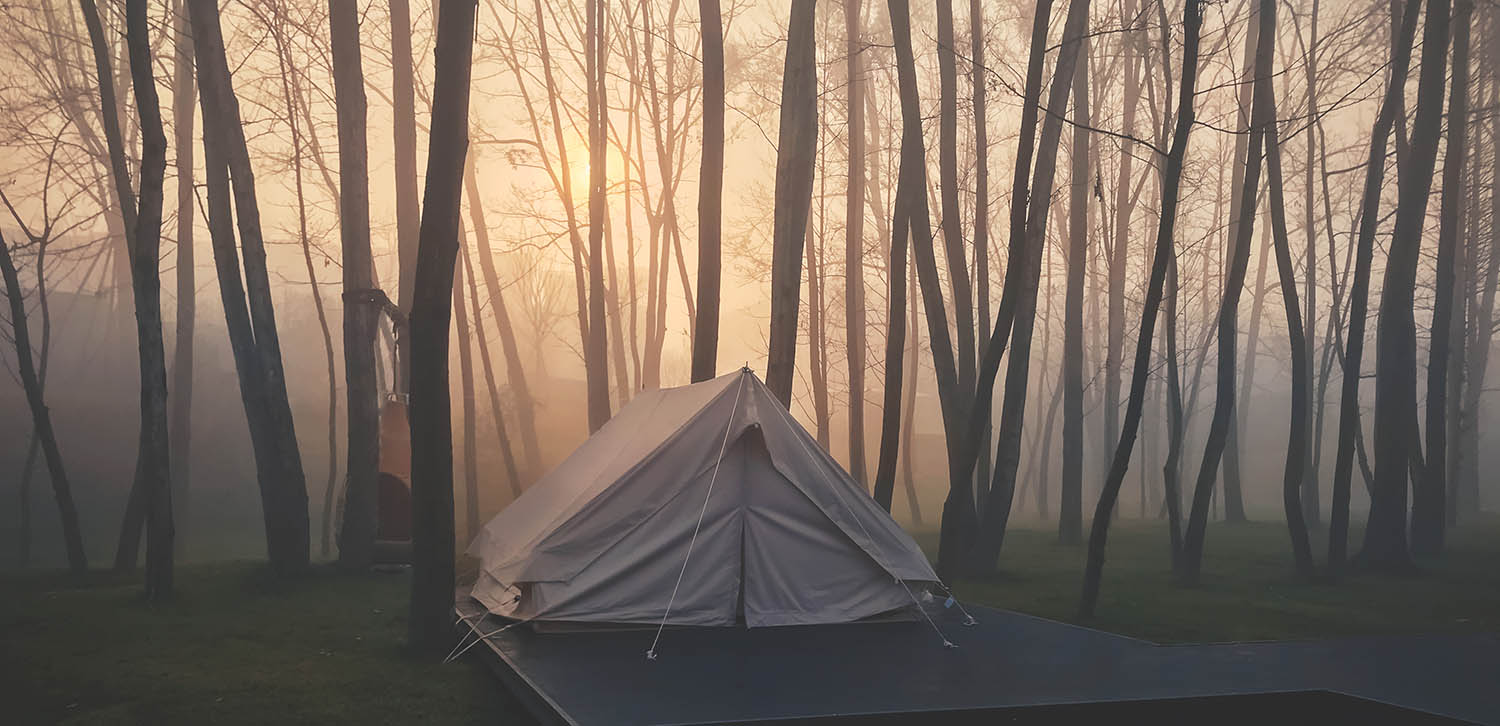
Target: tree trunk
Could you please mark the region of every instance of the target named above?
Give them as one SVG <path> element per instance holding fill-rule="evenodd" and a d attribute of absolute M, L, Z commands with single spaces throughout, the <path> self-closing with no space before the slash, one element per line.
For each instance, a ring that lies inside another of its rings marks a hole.
<path fill-rule="evenodd" d="M 849 470 L 855 481 L 867 487 L 864 414 L 865 410 L 866 325 L 863 257 L 864 253 L 865 132 L 863 88 L 865 84 L 862 48 L 861 6 L 865 0 L 845 0 L 847 67 L 848 152 L 849 156 L 846 195 L 844 297 L 845 309 L 846 354 L 848 367 Z M 705 309 L 700 303 L 700 321 Z"/>
<path fill-rule="evenodd" d="M 1036 161 L 1029 197 L 1013 198 L 1012 204 L 1027 202 L 1024 255 L 1021 259 L 1024 266 L 1013 310 L 1012 340 L 995 457 L 995 466 L 974 563 L 980 569 L 992 569 L 1002 547 L 1010 510 L 1019 460 L 1029 377 L 1030 349 L 1035 313 L 1038 280 L 1063 119 L 1061 115 L 1049 113 L 1043 122 L 1038 147 L 1041 152 Z M 1087 64 L 1086 28 L 1090 4 L 1089 0 L 1071 0 L 1062 35 L 1064 41 L 1060 50 L 1046 107 L 1051 110 L 1064 108 L 1071 86 L 1072 76 L 1082 57 Z M 1032 53 L 1043 53 L 1043 46 L 1033 45 Z M 1006 316 L 1004 299 L 1000 317 Z"/>
<path fill-rule="evenodd" d="M 1416 383 L 1416 341 L 1413 309 L 1417 267 L 1420 260 L 1421 238 L 1441 130 L 1449 27 L 1449 0 L 1429 0 L 1425 19 L 1416 116 L 1412 123 L 1411 143 L 1407 161 L 1399 170 L 1399 198 L 1380 299 L 1376 349 L 1376 401 L 1374 421 L 1375 481 L 1360 560 L 1367 567 L 1380 570 L 1402 570 L 1411 567 L 1407 538 L 1408 469 L 1418 446 Z"/>
<path fill-rule="evenodd" d="M 966 255 L 961 222 L 963 213 L 960 209 L 957 150 L 957 87 L 955 35 L 953 25 L 952 0 L 937 0 L 937 42 L 940 87 L 939 100 L 939 187 L 941 194 L 941 224 L 950 290 L 953 299 L 959 389 L 963 391 L 973 390 L 975 373 L 975 332 L 973 316 L 973 293 L 966 264 Z"/>
<path fill-rule="evenodd" d="M 905 386 L 905 402 L 903 406 L 901 435 L 905 448 L 902 458 L 903 470 L 903 484 L 914 527 L 923 527 L 923 518 L 915 484 L 914 465 L 916 395 L 920 369 L 920 331 L 916 301 L 912 300 L 909 306 L 910 315 L 906 321 L 908 344 L 903 364 L 906 380 L 910 381 L 910 385 Z M 916 289 L 915 269 L 908 266 L 906 291 Z M 903 293 L 904 298 L 911 297 Z"/>
<path fill-rule="evenodd" d="M 343 304 L 343 352 L 345 365 L 347 421 L 346 482 L 339 540 L 339 564 L 346 569 L 360 570 L 369 566 L 378 523 L 378 476 L 380 447 L 379 422 L 380 399 L 377 387 L 375 342 L 378 311 L 367 305 Z M 345 0 L 329 0 L 329 19 L 338 130 L 339 164 L 339 212 L 343 294 L 374 287 L 368 183 L 367 105 L 364 87 L 357 6 Z"/>
<path fill-rule="evenodd" d="M 975 159 L 975 205 L 973 238 L 976 299 L 976 341 L 980 341 L 991 326 L 989 262 L 989 205 L 988 134 L 986 101 L 987 71 L 985 64 L 985 30 L 981 0 L 969 0 L 970 42 Z M 992 465 L 988 443 L 991 439 L 991 405 L 979 406 L 983 418 L 980 438 L 985 444 L 978 447 L 979 457 L 975 479 L 977 488 L 988 481 L 992 473 Z"/>
<path fill-rule="evenodd" d="M 443 0 L 438 21 L 429 151 L 411 319 L 411 408 L 413 564 L 408 632 L 410 646 L 426 655 L 440 655 L 452 640 L 455 569 L 454 512 L 451 411 L 448 365 L 451 300 L 456 259 L 463 169 L 468 150 L 469 98 L 476 5 L 464 0 Z"/>
<path fill-rule="evenodd" d="M 1426 466 L 1413 499 L 1411 529 L 1413 553 L 1423 555 L 1438 555 L 1444 546 L 1449 449 L 1447 428 L 1450 356 L 1454 317 L 1455 253 L 1464 189 L 1464 172 L 1468 118 L 1468 101 L 1470 26 L 1473 8 L 1472 0 L 1458 0 L 1453 26 L 1453 59 L 1452 92 L 1449 100 L 1447 140 L 1444 163 L 1436 280 L 1427 383 L 1426 421 Z"/>
<path fill-rule="evenodd" d="M 1267 292 L 1266 274 L 1273 245 L 1270 225 L 1263 225 L 1261 232 L 1260 249 L 1258 253 L 1256 275 L 1251 292 L 1253 297 L 1246 334 L 1246 344 L 1240 389 L 1236 402 L 1235 414 L 1231 421 L 1222 467 L 1223 479 L 1223 502 L 1226 522 L 1246 522 L 1243 501 L 1243 486 L 1240 448 L 1245 439 L 1243 432 L 1250 432 L 1249 413 L 1253 399 L 1256 364 L 1260 347 L 1261 324 Z"/>
<path fill-rule="evenodd" d="M 527 380 L 518 345 L 494 262 L 494 253 L 490 244 L 483 203 L 479 191 L 475 161 L 471 156 L 465 172 L 465 193 L 469 201 L 470 224 L 474 231 L 480 270 L 484 278 L 506 362 L 507 380 L 512 394 L 526 461 L 526 471 L 535 472 L 542 466 L 535 416 L 535 402 Z"/>
<path fill-rule="evenodd" d="M 1139 32 L 1136 27 L 1136 0 L 1125 0 L 1121 18 L 1125 24 L 1121 42 L 1121 52 L 1124 56 L 1123 110 L 1121 124 L 1120 158 L 1114 198 L 1114 220 L 1113 247 L 1109 262 L 1107 287 L 1106 342 L 1104 361 L 1104 440 L 1106 446 L 1118 440 L 1120 411 L 1119 406 L 1122 375 L 1121 365 L 1125 320 L 1125 289 L 1131 218 L 1134 210 L 1134 199 L 1130 193 L 1135 149 L 1132 139 L 1140 92 L 1140 58 L 1144 49 L 1140 47 Z"/>
<path fill-rule="evenodd" d="M 1304 579 L 1312 574 L 1313 562 L 1302 500 L 1303 482 L 1306 473 L 1310 404 L 1310 359 L 1306 334 L 1300 314 L 1285 208 L 1282 165 L 1272 79 L 1269 75 L 1256 75 L 1257 104 L 1266 107 L 1265 141 L 1270 214 L 1277 265 L 1288 331 L 1291 360 L 1292 392 L 1288 445 L 1284 471 L 1283 504 L 1291 538 L 1296 573 Z M 1274 43 L 1276 5 L 1274 0 L 1262 0 L 1262 53 L 1270 55 Z"/>
<path fill-rule="evenodd" d="M 802 247 L 808 226 L 818 126 L 816 62 L 814 39 L 815 0 L 792 0 L 786 59 L 784 67 L 774 201 L 770 331 L 766 385 L 784 406 L 790 406 L 796 352 L 801 274 Z"/>
<path fill-rule="evenodd" d="M 226 58 L 217 7 L 211 3 L 189 2 L 204 123 L 205 157 L 209 191 L 209 221 L 224 308 L 256 454 L 271 565 L 279 574 L 302 570 L 308 562 L 308 521 L 306 488 L 285 381 L 253 177 L 242 124 Z M 240 255 L 235 246 L 230 193 L 243 247 L 244 285 L 240 282 Z"/>
<path fill-rule="evenodd" d="M 699 0 L 703 66 L 703 148 L 700 171 L 698 215 L 699 232 L 697 311 L 693 336 L 691 381 L 696 382 L 712 379 L 716 374 L 721 267 L 721 243 L 725 131 L 725 92 L 723 34 L 719 0 Z M 849 64 L 855 64 L 855 55 L 851 52 Z M 851 103 L 855 102 L 855 91 L 851 90 Z"/>
<path fill-rule="evenodd" d="M 589 142 L 590 160 L 588 289 L 588 334 L 585 338 L 584 357 L 586 373 L 589 429 L 594 432 L 604 425 L 611 417 L 608 375 L 608 346 L 605 314 L 604 261 L 603 238 L 607 212 L 605 201 L 605 180 L 606 151 L 605 127 L 608 110 L 605 100 L 605 11 L 600 0 L 589 0 L 586 4 L 587 20 L 585 38 L 587 61 Z"/>
<path fill-rule="evenodd" d="M 477 282 L 474 277 L 468 248 L 464 246 L 460 251 L 463 267 L 463 274 L 469 288 L 470 307 L 474 312 L 475 343 L 478 349 L 497 437 L 497 443 L 505 466 L 513 497 L 519 497 L 522 492 L 520 475 L 504 416 L 484 326 L 484 316 L 479 302 Z M 471 207 L 479 202 L 471 196 L 470 201 Z M 469 536 L 477 533 L 477 528 Z"/>
<path fill-rule="evenodd" d="M 1063 356 L 1063 410 L 1062 474 L 1059 534 L 1059 542 L 1068 545 L 1081 544 L 1082 524 L 1084 396 L 1083 380 L 1084 358 L 1084 323 L 1083 298 L 1088 253 L 1088 198 L 1090 190 L 1088 151 L 1090 117 L 1088 103 L 1088 67 L 1086 61 L 1075 68 L 1073 82 L 1073 116 L 1077 123 L 1073 127 L 1069 192 L 1069 248 L 1067 259 Z"/>
<path fill-rule="evenodd" d="M 188 24 L 185 0 L 174 3 L 173 35 L 174 43 L 173 109 L 175 164 L 177 200 L 176 217 L 176 286 L 177 304 L 174 347 L 170 389 L 169 437 L 175 506 L 181 520 L 190 515 L 188 498 L 191 490 L 191 449 L 194 358 L 194 333 L 196 314 L 196 287 L 194 237 L 195 200 L 194 187 L 194 108 L 193 43 Z M 185 540 L 178 534 L 174 542 L 180 554 Z"/>
<path fill-rule="evenodd" d="M 1093 519 L 1088 545 L 1088 556 L 1079 610 L 1083 617 L 1092 617 L 1096 608 L 1112 511 L 1127 471 L 1143 409 L 1145 389 L 1149 377 L 1152 340 L 1167 274 L 1175 259 L 1172 238 L 1176 219 L 1182 169 L 1195 116 L 1194 105 L 1201 20 L 1199 3 L 1189 2 L 1184 5 L 1184 44 L 1179 106 L 1172 144 L 1167 157 L 1163 183 L 1162 206 L 1151 273 L 1144 302 L 1129 396 L 1122 431 Z M 1168 324 L 1172 323 L 1175 304 L 1169 303 Z M 1169 500 L 1176 494 L 1168 487 Z M 1175 368 L 1175 359 L 1168 362 Z"/>
<path fill-rule="evenodd" d="M 8 245 L 0 235 L 0 271 L 3 275 L 8 295 L 13 340 L 16 346 L 18 370 L 32 416 L 35 436 L 39 441 L 46 461 L 54 495 L 58 508 L 69 565 L 72 572 L 80 574 L 87 570 L 87 562 L 76 507 L 51 421 L 50 412 L 43 399 L 42 385 L 36 370 L 29 335 L 23 295 Z"/>
<path fill-rule="evenodd" d="M 272 21 L 271 35 L 277 52 L 287 122 L 292 144 L 291 158 L 298 227 L 298 238 L 309 282 L 314 310 L 324 346 L 327 384 L 327 432 L 328 470 L 325 483 L 321 521 L 320 555 L 325 559 L 330 556 L 338 466 L 337 405 L 337 373 L 331 333 L 313 258 L 311 241 L 308 229 L 306 196 L 303 178 L 303 144 L 293 86 L 295 81 L 291 53 L 286 35 L 287 20 L 279 15 L 279 6 L 275 11 L 278 15 Z"/>
<path fill-rule="evenodd" d="M 172 596 L 173 588 L 173 525 L 168 431 L 167 378 L 161 314 L 159 256 L 167 146 L 153 71 L 146 0 L 126 0 L 126 39 L 142 141 L 142 164 L 132 266 L 140 372 L 140 435 L 135 486 L 146 493 L 147 548 L 145 582 L 146 601 L 159 604 Z"/>
<path fill-rule="evenodd" d="M 1245 172 L 1237 197 L 1238 206 L 1230 261 L 1217 323 L 1218 349 L 1216 395 L 1212 417 L 1196 482 L 1182 556 L 1181 580 L 1196 584 L 1200 574 L 1204 539 L 1215 478 L 1226 446 L 1236 401 L 1235 379 L 1238 309 L 1246 277 L 1260 177 L 1262 152 L 1266 125 L 1275 121 L 1269 110 L 1258 100 L 1252 104 Z M 1255 57 L 1254 78 L 1269 77 L 1272 68 L 1269 42 L 1259 43 Z M 1264 17 L 1258 26 L 1262 32 L 1274 28 Z M 1259 12 L 1266 14 L 1264 0 Z"/>
<path fill-rule="evenodd" d="M 1349 323 L 1343 362 L 1338 439 L 1330 515 L 1328 565 L 1335 574 L 1343 570 L 1346 561 L 1350 490 L 1356 440 L 1362 437 L 1359 422 L 1359 386 L 1366 325 L 1369 283 L 1388 145 L 1396 118 L 1404 111 L 1403 90 L 1409 68 L 1411 51 L 1419 14 L 1420 2 L 1406 3 L 1394 41 L 1388 85 L 1372 132 L 1360 210 L 1353 279 L 1350 284 Z"/>
<path fill-rule="evenodd" d="M 388 5 L 391 30 L 391 44 L 392 90 L 391 94 L 394 159 L 393 167 L 396 203 L 396 248 L 398 263 L 397 304 L 404 313 L 411 316 L 419 235 L 420 215 L 417 175 L 417 129 L 415 117 L 416 106 L 412 40 L 413 34 L 409 0 L 390 0 Z M 397 337 L 397 380 L 396 391 L 409 392 L 411 354 L 409 336 Z"/>
<path fill-rule="evenodd" d="M 460 371 L 460 392 L 462 403 L 462 449 L 464 468 L 466 526 L 464 540 L 470 540 L 477 535 L 480 525 L 478 497 L 478 477 L 475 391 L 472 355 L 472 339 L 460 270 L 456 268 L 453 286 L 453 301 Z M 467 257 L 467 251 L 463 249 L 467 243 L 460 218 L 459 225 L 459 244 L 461 257 Z"/>

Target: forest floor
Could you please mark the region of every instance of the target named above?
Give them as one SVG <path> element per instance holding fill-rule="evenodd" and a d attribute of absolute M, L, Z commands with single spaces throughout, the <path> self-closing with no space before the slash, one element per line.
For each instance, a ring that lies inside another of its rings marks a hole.
<path fill-rule="evenodd" d="M 179 567 L 177 600 L 158 609 L 141 601 L 138 578 L 97 572 L 79 580 L 60 573 L 0 574 L 0 699 L 8 723 L 239 723 L 318 724 L 343 723 L 516 724 L 530 721 L 481 666 L 469 661 L 440 667 L 407 656 L 403 649 L 408 578 L 403 574 L 347 575 L 323 566 L 292 582 L 275 581 L 261 565 L 241 562 Z M 1112 528 L 1098 617 L 1085 625 L 1160 642 L 1251 640 L 1417 632 L 1500 631 L 1500 515 L 1452 531 L 1450 552 L 1407 577 L 1356 575 L 1339 582 L 1298 580 L 1292 575 L 1287 532 L 1280 523 L 1210 524 L 1201 585 L 1189 589 L 1172 583 L 1167 562 L 1166 533 L 1161 523 L 1124 520 Z M 1008 534 L 997 576 L 956 583 L 958 595 L 968 601 L 1073 622 L 1081 578 L 1083 548 L 1057 546 L 1053 530 L 1019 524 Z M 936 543 L 933 532 L 917 535 L 924 547 Z"/>

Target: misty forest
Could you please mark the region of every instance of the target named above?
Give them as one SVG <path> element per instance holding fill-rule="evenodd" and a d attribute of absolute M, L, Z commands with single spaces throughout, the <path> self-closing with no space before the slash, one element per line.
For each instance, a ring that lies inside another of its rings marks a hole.
<path fill-rule="evenodd" d="M 924 657 L 1002 658 L 1008 636 L 983 629 L 1016 612 L 1169 644 L 1500 630 L 1500 496 L 1492 358 L 1500 316 L 1500 7 L 1492 0 L 867 0 L 17 0 L 0 4 L 0 365 L 0 651 L 12 674 L 0 688 L 22 723 L 120 717 L 129 722 L 526 722 L 535 715 L 486 670 L 438 663 L 486 657 L 524 671 L 507 643 L 546 643 L 542 622 L 634 623 L 625 659 L 682 657 L 685 625 L 715 625 L 704 588 L 730 521 L 728 621 L 750 634 L 774 620 L 760 577 L 803 594 L 796 625 L 865 619 L 893 580 Z M 925 667 L 896 645 L 889 662 L 858 665 L 898 682 Z M 735 721 L 752 712 L 685 712 L 640 720 Z M 568 701 L 524 674 L 561 715 Z M 778 504 L 771 480 L 807 495 Z M 885 570 L 856 592 L 862 567 Z"/>

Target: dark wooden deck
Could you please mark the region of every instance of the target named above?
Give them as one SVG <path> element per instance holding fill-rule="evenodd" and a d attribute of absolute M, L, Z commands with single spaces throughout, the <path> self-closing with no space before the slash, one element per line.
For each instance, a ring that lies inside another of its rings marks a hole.
<path fill-rule="evenodd" d="M 654 631 L 538 633 L 523 625 L 492 637 L 473 649 L 543 722 L 580 724 L 699 724 L 794 720 L 890 723 L 1063 723 L 1105 720 L 1236 723 L 1443 722 L 1500 723 L 1500 635 L 1402 636 L 1310 641 L 1165 646 L 1011 612 L 972 607 L 979 624 L 967 628 L 946 612 L 937 623 L 958 648 L 946 648 L 926 621 L 757 629 L 669 628 L 662 636 L 656 661 L 645 658 Z M 507 621 L 491 616 L 475 619 L 483 608 L 463 598 L 457 609 L 481 632 L 490 632 Z"/>

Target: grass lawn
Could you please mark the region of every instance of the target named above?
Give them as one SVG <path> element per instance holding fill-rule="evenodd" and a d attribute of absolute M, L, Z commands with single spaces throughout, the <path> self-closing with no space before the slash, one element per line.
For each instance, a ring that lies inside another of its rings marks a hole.
<path fill-rule="evenodd" d="M 1054 528 L 1013 527 L 1006 537 L 998 574 L 982 580 L 959 580 L 953 587 L 962 599 L 1165 643 L 1297 639 L 1351 635 L 1469 631 L 1500 632 L 1500 517 L 1489 513 L 1479 520 L 1449 531 L 1449 550 L 1440 558 L 1419 564 L 1420 572 L 1409 576 L 1353 575 L 1337 583 L 1326 580 L 1300 581 L 1293 575 L 1290 538 L 1284 522 L 1209 523 L 1201 584 L 1190 588 L 1176 584 L 1170 573 L 1166 525 L 1127 519 L 1112 525 L 1096 618 L 1086 622 L 1076 617 L 1085 558 L 1084 548 L 1058 545 Z M 1313 536 L 1315 559 L 1326 560 L 1326 532 Z M 936 531 L 916 535 L 928 553 L 936 553 Z M 1350 532 L 1351 555 L 1358 552 L 1362 531 Z"/>
<path fill-rule="evenodd" d="M 0 682 L 0 722 L 22 725 L 41 723 L 94 724 L 484 724 L 495 726 L 530 722 L 479 664 L 467 661 L 441 666 L 409 658 L 403 652 L 408 577 L 403 574 L 346 575 L 321 566 L 297 581 L 276 583 L 264 567 L 250 562 L 179 567 L 177 601 L 155 610 L 141 601 L 139 580 L 98 573 L 81 582 L 61 574 L 0 575 L 0 657 L 8 673 Z"/>
<path fill-rule="evenodd" d="M 348 575 L 321 567 L 293 582 L 277 582 L 257 563 L 226 563 L 178 568 L 178 600 L 165 608 L 150 609 L 139 598 L 139 580 L 98 573 L 79 580 L 57 573 L 0 574 L 0 661 L 6 665 L 0 693 L 5 723 L 135 723 L 326 724 L 338 723 L 517 724 L 529 719 L 474 662 L 438 666 L 404 656 L 406 575 Z M 1240 640 L 1387 633 L 1500 630 L 1500 516 L 1455 530 L 1450 552 L 1411 577 L 1356 576 L 1339 583 L 1300 582 L 1292 578 L 1287 534 L 1280 523 L 1210 524 L 1202 586 L 1187 589 L 1171 583 L 1163 526 L 1126 520 L 1113 528 L 1096 627 L 1164 642 Z M 1007 537 L 999 575 L 982 581 L 960 581 L 955 587 L 965 600 L 1071 621 L 1081 580 L 1082 550 L 1057 545 L 1052 530 L 1017 526 Z M 935 544 L 934 533 L 920 534 L 923 546 Z"/>

